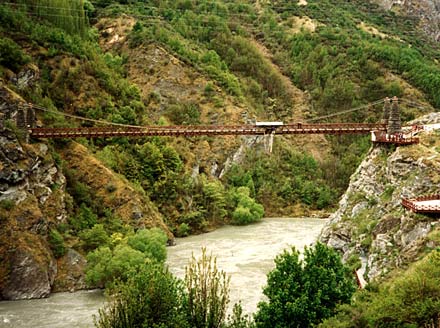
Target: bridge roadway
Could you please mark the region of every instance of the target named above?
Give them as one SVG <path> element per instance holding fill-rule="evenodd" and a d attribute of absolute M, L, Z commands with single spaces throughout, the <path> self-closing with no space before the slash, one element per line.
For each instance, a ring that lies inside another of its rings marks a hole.
<path fill-rule="evenodd" d="M 28 128 L 31 137 L 36 138 L 79 138 L 83 137 L 90 138 L 113 137 L 171 136 L 205 136 L 228 135 L 247 135 L 288 134 L 331 134 L 335 135 L 344 134 L 367 134 L 373 131 L 386 131 L 386 125 L 375 123 L 328 123 L 320 124 L 295 123 L 278 126 L 236 125 L 221 125 L 223 126 L 210 125 L 160 126 L 130 127 L 90 127 L 68 128 Z"/>

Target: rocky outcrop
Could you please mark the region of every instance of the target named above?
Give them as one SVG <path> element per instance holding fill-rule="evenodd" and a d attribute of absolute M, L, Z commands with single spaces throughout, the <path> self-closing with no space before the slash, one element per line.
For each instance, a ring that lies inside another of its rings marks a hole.
<path fill-rule="evenodd" d="M 440 41 L 440 1 L 436 0 L 416 0 L 418 1 L 410 0 L 377 0 L 378 3 L 383 6 L 387 10 L 391 10 L 394 6 L 401 8 L 404 12 L 406 14 L 410 16 L 414 16 L 420 19 L 420 28 L 433 39 L 436 41 Z"/>
<path fill-rule="evenodd" d="M 76 251 L 72 249 L 68 249 L 66 253 L 63 257 L 58 260 L 57 265 L 58 269 L 58 274 L 54 283 L 53 288 L 53 292 L 64 291 L 73 291 L 83 289 L 87 287 L 85 280 L 85 275 L 84 273 L 87 262 L 85 258 L 81 254 Z"/>
<path fill-rule="evenodd" d="M 43 297 L 49 294 L 57 272 L 56 261 L 47 241 L 47 236 L 50 228 L 65 221 L 67 217 L 64 198 L 65 178 L 61 171 L 55 164 L 46 144 L 35 144 L 31 145 L 20 142 L 12 132 L 5 130 L 0 137 L 0 221 L 0 254 L 1 258 L 0 281 L 0 299 L 22 299 Z"/>
<path fill-rule="evenodd" d="M 351 178 L 349 187 L 339 203 L 339 209 L 331 215 L 329 223 L 322 232 L 320 240 L 342 252 L 344 260 L 349 260 L 353 256 L 359 256 L 363 264 L 363 275 L 368 280 L 377 278 L 394 268 L 403 266 L 417 259 L 422 253 L 428 249 L 437 247 L 430 237 L 434 230 L 440 229 L 439 218 L 434 216 L 415 214 L 404 209 L 401 204 L 401 198 L 406 197 L 414 197 L 439 192 L 440 174 L 440 138 L 437 131 L 421 133 L 421 144 L 402 147 L 374 146 Z M 440 113 L 434 113 L 420 119 L 415 123 L 431 124 L 440 122 Z"/>

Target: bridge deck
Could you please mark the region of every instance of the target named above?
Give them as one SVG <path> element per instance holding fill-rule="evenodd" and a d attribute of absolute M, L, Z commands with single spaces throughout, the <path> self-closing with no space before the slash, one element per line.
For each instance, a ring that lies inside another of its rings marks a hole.
<path fill-rule="evenodd" d="M 254 135 L 277 134 L 366 134 L 374 130 L 384 131 L 387 127 L 383 124 L 365 123 L 356 123 L 312 124 L 296 123 L 294 124 L 287 124 L 282 126 L 268 127 L 253 125 L 234 125 L 216 126 L 212 125 L 164 126 L 126 127 L 101 127 L 59 128 L 29 128 L 30 136 L 36 138 L 79 138 L 84 137 L 91 138 L 124 136 L 131 137 L 154 136 L 175 136 L 228 135 Z"/>
<path fill-rule="evenodd" d="M 402 201 L 402 205 L 408 209 L 416 213 L 440 213 L 440 195 L 429 195 L 411 199 L 406 199 L 405 197 Z"/>

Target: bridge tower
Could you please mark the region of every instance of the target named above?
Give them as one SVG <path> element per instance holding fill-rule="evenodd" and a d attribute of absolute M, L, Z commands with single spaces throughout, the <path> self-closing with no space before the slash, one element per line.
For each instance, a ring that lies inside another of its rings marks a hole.
<path fill-rule="evenodd" d="M 2 113 L 0 113 L 0 131 L 3 131 L 4 127 L 5 115 Z"/>
<path fill-rule="evenodd" d="M 32 128 L 36 126 L 36 116 L 34 108 L 32 106 L 28 106 L 26 112 L 26 127 L 28 128 Z"/>
<path fill-rule="evenodd" d="M 388 124 L 388 121 L 390 117 L 391 105 L 391 100 L 388 96 L 387 98 L 386 96 L 383 108 L 383 116 L 381 122 L 381 123 L 386 124 Z"/>
<path fill-rule="evenodd" d="M 389 116 L 387 129 L 387 133 L 389 136 L 394 135 L 401 133 L 401 124 L 400 113 L 398 103 L 398 99 L 397 97 L 393 97 L 392 101 L 390 114 Z"/>
<path fill-rule="evenodd" d="M 26 114 L 24 109 L 23 108 L 19 108 L 17 111 L 16 118 L 16 124 L 17 128 L 24 129 L 26 128 Z"/>

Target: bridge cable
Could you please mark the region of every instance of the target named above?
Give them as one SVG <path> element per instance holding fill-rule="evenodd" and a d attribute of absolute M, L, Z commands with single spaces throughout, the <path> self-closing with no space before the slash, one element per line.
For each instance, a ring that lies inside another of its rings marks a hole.
<path fill-rule="evenodd" d="M 83 117 L 66 113 L 52 110 L 45 108 L 41 106 L 30 104 L 26 104 L 26 107 L 30 108 L 34 108 L 42 111 L 55 114 L 64 116 L 83 121 L 86 121 L 100 124 L 111 125 L 120 127 L 135 128 L 144 128 L 144 127 L 137 125 L 133 125 L 117 123 L 107 121 L 99 120 L 88 118 Z"/>
<path fill-rule="evenodd" d="M 371 107 L 381 103 L 385 102 L 385 99 L 383 99 L 364 105 L 354 108 L 338 112 L 326 115 L 311 119 L 307 120 L 307 122 L 312 122 L 323 119 L 341 115 L 344 114 L 357 111 L 362 109 Z"/>

